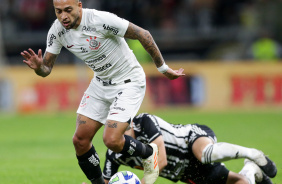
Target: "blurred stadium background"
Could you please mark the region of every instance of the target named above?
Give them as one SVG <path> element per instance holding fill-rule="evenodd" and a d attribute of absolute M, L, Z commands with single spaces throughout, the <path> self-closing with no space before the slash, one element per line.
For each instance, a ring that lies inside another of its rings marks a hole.
<path fill-rule="evenodd" d="M 259 135 L 270 142 L 263 144 L 258 143 L 253 146 L 264 148 L 271 155 L 276 155 L 276 161 L 282 163 L 278 156 L 282 153 L 281 145 L 277 147 L 276 143 L 281 143 L 282 138 L 278 136 L 282 121 L 281 115 L 282 105 L 282 20 L 282 0 L 125 0 L 82 0 L 83 7 L 92 8 L 112 12 L 150 31 L 159 47 L 167 63 L 173 68 L 183 67 L 187 76 L 171 82 L 159 74 L 148 56 L 138 42 L 129 40 L 128 43 L 144 68 L 147 76 L 147 93 L 140 111 L 154 113 L 177 123 L 196 122 L 207 124 L 216 121 L 223 122 L 222 117 L 226 119 L 226 127 L 222 127 L 218 124 L 213 127 L 220 132 L 221 137 L 228 138 L 229 133 L 219 130 L 236 128 L 237 121 L 242 121 L 241 117 L 250 120 L 240 124 L 242 137 L 248 139 L 250 128 L 253 132 L 249 139 L 257 139 Z M 38 126 L 38 123 L 49 116 L 53 117 L 49 121 L 55 121 L 65 128 L 74 132 L 75 112 L 84 91 L 90 82 L 93 72 L 81 61 L 63 49 L 56 63 L 51 75 L 44 79 L 38 76 L 22 63 L 21 51 L 31 48 L 35 50 L 41 49 L 45 50 L 47 33 L 55 17 L 51 0 L 1 0 L 0 13 L 0 141 L 5 146 L 0 153 L 0 163 L 5 162 L 0 169 L 0 180 L 6 177 L 5 183 L 15 183 L 22 180 L 21 175 L 9 181 L 9 164 L 17 156 L 8 151 L 22 152 L 18 149 L 14 150 L 9 145 L 16 143 L 21 144 L 30 141 L 35 150 L 40 145 L 52 144 L 52 139 L 47 143 L 48 136 L 56 136 L 52 130 L 58 124 L 50 123 L 49 128 Z M 40 134 L 31 136 L 40 142 L 33 142 L 28 137 L 32 133 L 43 129 L 50 130 L 42 140 Z M 267 129 L 263 124 L 262 120 L 272 127 L 264 137 L 264 129 L 254 128 L 256 120 L 261 122 L 257 124 Z M 63 179 L 46 181 L 33 179 L 31 183 L 65 183 Z M 75 157 L 70 156 L 72 169 L 76 172 L 81 172 L 75 165 Z M 27 125 L 26 134 L 6 124 L 21 127 Z M 63 159 L 64 150 L 58 155 L 53 155 L 48 159 Z M 66 135 L 56 141 L 68 139 L 71 147 L 71 135 Z M 239 138 L 241 145 L 252 146 L 255 142 L 249 144 Z M 282 178 L 277 178 L 275 183 L 282 183 Z M 101 144 L 101 157 L 105 148 Z M 25 174 L 29 175 L 29 170 L 25 169 Z M 183 117 L 177 119 L 181 112 Z M 24 145 L 18 147 L 24 150 Z M 27 178 L 24 183 L 30 183 Z M 235 142 L 238 137 L 233 137 Z M 22 168 L 18 167 L 19 173 Z M 14 139 L 8 137 L 13 135 Z"/>

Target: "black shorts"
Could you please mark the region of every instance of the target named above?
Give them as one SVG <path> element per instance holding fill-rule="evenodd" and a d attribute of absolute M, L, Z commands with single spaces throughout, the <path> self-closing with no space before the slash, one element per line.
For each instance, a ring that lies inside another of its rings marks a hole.
<path fill-rule="evenodd" d="M 188 136 L 188 143 L 189 141 L 188 147 L 189 151 L 192 151 L 192 146 L 193 144 L 198 138 L 203 137 L 207 137 L 213 140 L 215 144 L 217 141 L 217 139 L 215 134 L 212 129 L 211 129 L 207 126 L 206 125 L 192 124 L 192 128 Z"/>
<path fill-rule="evenodd" d="M 192 146 L 195 141 L 196 140 L 201 137 L 207 137 L 211 138 L 216 144 L 217 140 L 215 134 L 208 126 L 196 124 L 192 124 L 192 129 L 189 135 L 188 136 L 188 141 L 189 141 L 188 145 L 189 153 L 188 158 L 190 158 L 189 161 L 188 166 L 185 171 L 185 173 L 181 181 L 190 184 L 226 184 L 227 179 L 229 172 L 229 170 L 223 165 L 221 163 L 203 164 L 193 155 L 192 150 Z"/>

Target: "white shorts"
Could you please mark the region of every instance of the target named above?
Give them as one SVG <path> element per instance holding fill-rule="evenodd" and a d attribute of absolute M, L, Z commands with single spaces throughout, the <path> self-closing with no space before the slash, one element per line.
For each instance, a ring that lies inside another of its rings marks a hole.
<path fill-rule="evenodd" d="M 105 124 L 106 120 L 113 120 L 121 122 L 131 122 L 131 121 L 137 113 L 142 103 L 143 99 L 145 95 L 146 87 L 145 85 L 141 85 L 135 82 L 131 82 L 123 84 L 117 85 L 112 85 L 104 86 L 93 78 L 80 103 L 77 113 L 83 115 L 101 123 Z"/>

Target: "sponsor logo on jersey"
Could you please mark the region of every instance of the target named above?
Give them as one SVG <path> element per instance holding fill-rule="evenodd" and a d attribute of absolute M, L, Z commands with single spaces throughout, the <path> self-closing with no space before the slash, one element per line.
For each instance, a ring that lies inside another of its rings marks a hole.
<path fill-rule="evenodd" d="M 75 45 L 67 45 L 67 48 L 71 48 Z"/>
<path fill-rule="evenodd" d="M 85 47 L 81 47 L 80 50 L 81 48 L 82 53 L 88 53 L 88 49 L 87 51 Z"/>
<path fill-rule="evenodd" d="M 96 72 L 100 72 L 104 71 L 112 66 L 110 63 L 107 63 L 107 64 L 103 66 L 96 69 L 94 66 L 93 70 Z"/>
<path fill-rule="evenodd" d="M 126 108 L 118 107 L 113 107 L 113 109 L 118 110 L 124 111 L 125 109 Z"/>
<path fill-rule="evenodd" d="M 66 33 L 67 33 L 71 30 L 63 29 L 62 31 L 58 32 L 59 37 L 60 37 Z"/>
<path fill-rule="evenodd" d="M 104 23 L 103 26 L 103 28 L 106 30 L 113 31 L 111 32 L 115 35 L 117 35 L 119 31 L 118 30 L 117 28 L 107 25 L 107 27 Z"/>
<path fill-rule="evenodd" d="M 91 32 L 95 32 L 96 30 L 96 28 L 92 28 L 88 26 L 87 28 L 87 26 L 83 26 L 82 31 Z"/>
<path fill-rule="evenodd" d="M 90 36 L 90 39 L 86 39 L 89 43 L 89 48 L 92 50 L 98 50 L 101 45 L 101 43 L 96 40 L 97 38 L 98 37 L 94 37 Z"/>
<path fill-rule="evenodd" d="M 85 63 L 90 64 L 95 64 L 97 62 L 102 60 L 106 58 L 106 55 L 103 54 L 103 55 L 96 59 L 90 60 L 85 60 Z"/>
<path fill-rule="evenodd" d="M 54 34 L 50 34 L 52 35 L 49 35 L 48 40 L 48 47 L 52 46 L 54 42 L 52 41 L 57 38 L 56 37 Z"/>

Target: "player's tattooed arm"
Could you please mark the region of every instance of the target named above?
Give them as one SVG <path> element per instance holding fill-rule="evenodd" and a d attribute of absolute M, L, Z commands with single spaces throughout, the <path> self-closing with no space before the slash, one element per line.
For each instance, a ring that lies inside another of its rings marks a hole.
<path fill-rule="evenodd" d="M 138 39 L 145 49 L 151 56 L 157 68 L 161 67 L 164 63 L 165 63 L 160 51 L 155 42 L 152 36 L 149 31 L 143 29 L 131 23 L 129 23 L 129 25 L 124 37 L 126 38 L 133 39 Z M 170 68 L 169 67 L 167 71 L 163 73 L 166 77 L 172 80 L 184 75 L 186 74 L 183 74 L 184 69 L 180 68 L 179 70 L 173 70 Z"/>
<path fill-rule="evenodd" d="M 34 70 L 37 75 L 44 77 L 48 76 L 50 74 L 57 57 L 57 55 L 47 52 L 45 53 L 43 59 L 42 56 L 42 51 L 40 48 L 37 55 L 32 49 L 28 49 L 28 51 L 24 50 L 26 51 L 21 52 L 21 54 L 24 58 L 23 62 L 29 66 L 30 68 Z"/>
<path fill-rule="evenodd" d="M 161 67 L 163 65 L 164 61 L 164 60 L 159 49 L 156 44 L 152 36 L 149 31 L 143 29 L 138 26 L 133 24 L 134 23 L 129 23 L 129 25 L 124 37 L 126 38 L 133 39 L 138 39 L 143 46 L 146 51 L 150 54 L 154 62 L 157 67 Z"/>
<path fill-rule="evenodd" d="M 35 70 L 35 73 L 40 76 L 44 77 L 48 76 L 51 72 L 58 55 L 53 54 L 48 52 L 45 52 L 43 59 L 43 62 L 37 70 Z"/>

